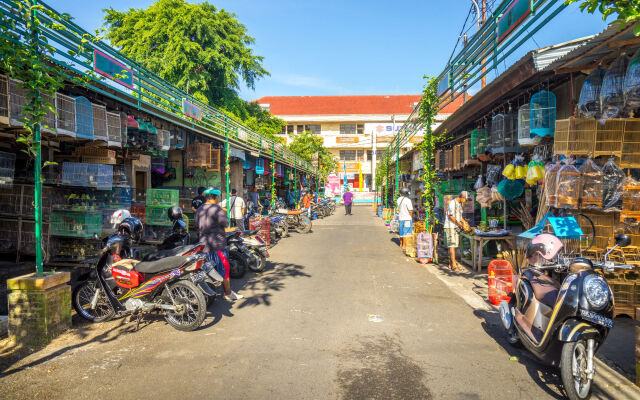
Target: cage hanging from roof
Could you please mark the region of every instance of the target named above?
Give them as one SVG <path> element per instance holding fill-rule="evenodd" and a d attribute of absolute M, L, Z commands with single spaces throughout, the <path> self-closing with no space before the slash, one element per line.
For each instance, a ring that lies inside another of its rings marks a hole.
<path fill-rule="evenodd" d="M 93 110 L 92 105 L 88 99 L 82 96 L 74 97 L 75 101 L 75 107 L 76 137 L 79 138 L 88 139 L 92 140 L 94 136 L 93 121 Z"/>
<path fill-rule="evenodd" d="M 22 119 L 26 117 L 23 108 L 27 103 L 27 94 L 25 89 L 21 85 L 21 81 L 13 79 L 9 79 L 8 85 L 9 101 L 9 124 L 13 126 L 24 126 Z M 41 129 L 44 132 L 54 133 L 55 123 L 55 113 L 49 109 L 43 118 Z M 53 105 L 55 103 L 51 97 L 43 94 L 42 97 L 44 101 Z"/>
<path fill-rule="evenodd" d="M 543 90 L 531 96 L 530 105 L 530 134 L 543 137 L 546 136 L 554 136 L 556 115 L 556 96 L 550 91 Z"/>
<path fill-rule="evenodd" d="M 491 126 L 491 152 L 495 154 L 514 152 L 516 147 L 517 121 L 515 114 L 511 113 L 507 113 L 505 114 L 497 114 L 492 117 Z"/>
<path fill-rule="evenodd" d="M 170 148 L 173 149 L 180 149 L 184 148 L 185 137 L 185 133 L 184 131 L 179 129 L 175 129 L 170 131 L 171 136 L 170 141 Z"/>
<path fill-rule="evenodd" d="M 0 124 L 9 125 L 9 92 L 8 79 L 5 75 L 0 75 Z"/>
<path fill-rule="evenodd" d="M 475 157 L 485 153 L 487 149 L 488 145 L 488 137 L 487 130 L 483 128 L 474 129 L 471 133 L 471 155 Z"/>
<path fill-rule="evenodd" d="M 92 102 L 93 126 L 93 139 L 108 142 L 107 120 L 107 116 L 106 107 L 101 105 L 93 104 Z"/>
<path fill-rule="evenodd" d="M 600 94 L 604 77 L 606 73 L 606 70 L 599 68 L 595 68 L 587 77 L 581 89 L 578 105 L 579 105 L 579 115 L 585 118 L 595 118 L 599 117 L 601 113 L 600 102 Z"/>
<path fill-rule="evenodd" d="M 106 112 L 107 126 L 108 146 L 122 147 L 122 126 L 120 114 L 116 113 L 112 113 Z"/>
<path fill-rule="evenodd" d="M 616 59 L 607 72 L 604 77 L 600 93 L 600 105 L 603 119 L 621 117 L 624 107 L 624 87 L 625 75 L 627 67 L 627 58 L 624 54 Z"/>
<path fill-rule="evenodd" d="M 160 150 L 165 151 L 167 151 L 171 149 L 171 132 L 168 130 L 162 129 L 158 131 L 158 140 L 160 148 Z"/>
<path fill-rule="evenodd" d="M 534 146 L 540 143 L 542 137 L 535 135 L 532 138 L 530 131 L 530 104 L 526 103 L 518 109 L 518 145 L 526 147 L 530 146 Z"/>
<path fill-rule="evenodd" d="M 60 93 L 56 93 L 56 99 L 55 99 L 57 115 L 56 120 L 56 126 L 57 134 L 64 135 L 72 137 L 76 137 L 76 116 L 75 107 L 76 109 L 75 101 L 72 97 L 64 95 Z"/>
<path fill-rule="evenodd" d="M 624 83 L 624 91 L 625 109 L 629 111 L 640 108 L 640 49 L 634 54 L 629 63 L 626 73 Z"/>

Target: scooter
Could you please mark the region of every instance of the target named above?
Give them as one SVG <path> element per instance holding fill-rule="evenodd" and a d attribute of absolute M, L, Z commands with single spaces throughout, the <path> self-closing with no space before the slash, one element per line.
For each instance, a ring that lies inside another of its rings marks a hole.
<path fill-rule="evenodd" d="M 247 256 L 249 269 L 255 272 L 262 272 L 266 264 L 266 258 L 269 257 L 268 246 L 261 237 L 257 234 L 258 230 L 246 230 L 248 231 L 243 231 L 241 235 L 243 242 L 240 250 Z"/>
<path fill-rule="evenodd" d="M 562 244 L 558 238 L 546 232 L 533 239 L 527 250 L 527 259 L 532 267 L 518 273 L 517 281 L 514 285 L 515 291 L 509 295 L 510 301 L 503 300 L 499 306 L 500 316 L 510 343 L 521 342 L 524 347 L 543 362 L 559 367 L 563 385 L 570 400 L 583 400 L 590 397 L 592 383 L 595 373 L 594 355 L 604 342 L 613 324 L 614 301 L 612 292 L 606 281 L 596 270 L 611 272 L 616 268 L 631 269 L 626 265 L 616 265 L 607 258 L 616 248 L 628 246 L 631 241 L 628 235 L 616 235 L 615 246 L 604 255 L 604 262 L 593 264 L 588 258 L 578 257 L 571 260 L 559 258 L 560 262 L 548 265 L 557 256 Z M 555 279 L 548 276 L 544 271 L 553 271 L 559 278 Z"/>

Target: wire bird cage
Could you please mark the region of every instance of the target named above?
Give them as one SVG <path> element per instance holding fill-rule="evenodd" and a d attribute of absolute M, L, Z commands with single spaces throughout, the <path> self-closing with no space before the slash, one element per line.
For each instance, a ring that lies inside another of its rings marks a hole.
<path fill-rule="evenodd" d="M 56 125 L 57 134 L 64 135 L 72 137 L 76 137 L 76 106 L 75 99 L 60 93 L 56 93 L 55 105 L 57 113 L 56 121 Z"/>
<path fill-rule="evenodd" d="M 493 154 L 515 152 L 516 148 L 517 121 L 515 113 L 508 113 L 506 114 L 497 114 L 492 117 L 491 128 L 491 151 Z"/>
<path fill-rule="evenodd" d="M 640 108 L 640 50 L 637 50 L 630 61 L 626 72 L 624 84 L 624 94 L 625 108 L 628 112 Z"/>
<path fill-rule="evenodd" d="M 556 96 L 550 91 L 543 90 L 531 96 L 530 105 L 530 135 L 545 136 L 554 136 L 556 115 Z"/>
<path fill-rule="evenodd" d="M 160 148 L 160 150 L 165 151 L 167 151 L 171 149 L 171 131 L 162 129 L 158 131 L 158 140 Z"/>
<path fill-rule="evenodd" d="M 530 127 L 530 104 L 526 103 L 518 109 L 518 145 L 525 147 L 535 146 L 539 144 L 541 140 L 541 137 L 536 135 L 531 136 Z"/>
<path fill-rule="evenodd" d="M 588 118 L 595 118 L 599 117 L 601 113 L 600 102 L 600 94 L 604 77 L 606 73 L 606 70 L 599 68 L 595 68 L 587 77 L 581 89 L 578 105 L 579 105 L 579 113 L 581 117 Z"/>
<path fill-rule="evenodd" d="M 93 110 L 92 105 L 88 99 L 82 96 L 74 97 L 75 101 L 75 107 L 76 137 L 86 139 L 92 140 L 94 135 L 93 122 Z"/>
<path fill-rule="evenodd" d="M 8 79 L 5 75 L 0 75 L 0 124 L 9 125 L 9 92 Z"/>
<path fill-rule="evenodd" d="M 173 149 L 180 149 L 184 148 L 185 134 L 186 133 L 182 130 L 171 130 L 170 133 L 171 134 L 170 141 L 170 148 Z"/>
<path fill-rule="evenodd" d="M 122 129 L 121 118 L 120 114 L 116 113 L 111 113 L 107 112 L 106 114 L 107 126 L 108 146 L 113 147 L 122 147 Z"/>
<path fill-rule="evenodd" d="M 624 87 L 625 75 L 627 68 L 627 58 L 624 54 L 616 59 L 607 72 L 604 77 L 600 93 L 600 106 L 602 114 L 602 118 L 617 118 L 621 116 L 624 108 Z"/>
<path fill-rule="evenodd" d="M 488 143 L 488 139 L 487 130 L 483 128 L 474 129 L 471 133 L 471 155 L 475 157 L 484 154 L 487 149 Z"/>
<path fill-rule="evenodd" d="M 93 118 L 93 132 L 94 140 L 98 140 L 108 142 L 107 117 L 106 107 L 101 105 L 91 104 L 92 108 Z"/>
<path fill-rule="evenodd" d="M 21 85 L 21 81 L 13 79 L 9 79 L 8 86 L 8 90 L 9 96 L 8 100 L 9 112 L 9 124 L 13 126 L 23 126 L 21 119 L 26 116 L 22 108 L 27 104 L 26 91 Z M 46 113 L 42 122 L 42 131 L 44 132 L 55 133 L 55 113 L 49 109 Z M 43 94 L 42 97 L 44 101 L 53 105 L 54 103 L 53 99 L 49 96 Z"/>

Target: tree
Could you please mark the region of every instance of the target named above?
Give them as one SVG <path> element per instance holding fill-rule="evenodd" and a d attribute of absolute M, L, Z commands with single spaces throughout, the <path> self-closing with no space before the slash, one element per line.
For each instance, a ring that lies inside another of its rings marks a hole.
<path fill-rule="evenodd" d="M 122 53 L 138 62 L 162 78 L 204 102 L 227 110 L 243 119 L 242 113 L 247 111 L 245 102 L 238 98 L 237 93 L 242 81 L 250 88 L 254 88 L 256 80 L 269 74 L 262 66 L 263 57 L 255 55 L 250 47 L 254 42 L 254 38 L 248 35 L 246 27 L 237 20 L 235 14 L 217 8 L 206 2 L 195 4 L 188 3 L 184 0 L 158 0 L 146 9 L 130 9 L 124 13 L 110 8 L 105 10 L 105 23 L 111 44 L 119 48 Z"/>
<path fill-rule="evenodd" d="M 566 0 L 565 3 L 570 4 L 580 1 L 580 9 L 589 13 L 593 13 L 597 11 L 601 12 L 603 16 L 603 20 L 605 20 L 612 15 L 617 14 L 617 19 L 611 22 L 611 24 L 619 23 L 621 27 L 630 24 L 635 23 L 640 21 L 640 0 Z M 634 33 L 636 36 L 640 36 L 640 24 L 637 24 L 634 28 Z"/>
<path fill-rule="evenodd" d="M 297 155 L 304 160 L 311 163 L 315 155 L 317 154 L 319 165 L 320 174 L 322 178 L 326 178 L 330 173 L 335 171 L 337 164 L 332 154 L 323 145 L 323 138 L 308 131 L 303 132 L 303 133 L 296 135 L 292 143 L 288 146 L 289 150 Z"/>

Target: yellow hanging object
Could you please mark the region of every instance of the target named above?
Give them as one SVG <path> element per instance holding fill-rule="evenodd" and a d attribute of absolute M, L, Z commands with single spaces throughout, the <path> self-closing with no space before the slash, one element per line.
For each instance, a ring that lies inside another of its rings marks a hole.
<path fill-rule="evenodd" d="M 518 165 L 515 169 L 515 178 L 518 179 L 522 179 L 526 178 L 526 169 L 524 166 L 520 165 Z"/>
<path fill-rule="evenodd" d="M 530 163 L 527 171 L 526 178 L 526 183 L 531 185 L 535 184 L 538 180 L 537 175 L 537 168 L 535 164 L 536 163 Z"/>
<path fill-rule="evenodd" d="M 514 164 L 508 164 L 503 171 L 502 174 L 504 176 L 508 179 L 514 179 L 515 167 L 512 165 Z"/>

